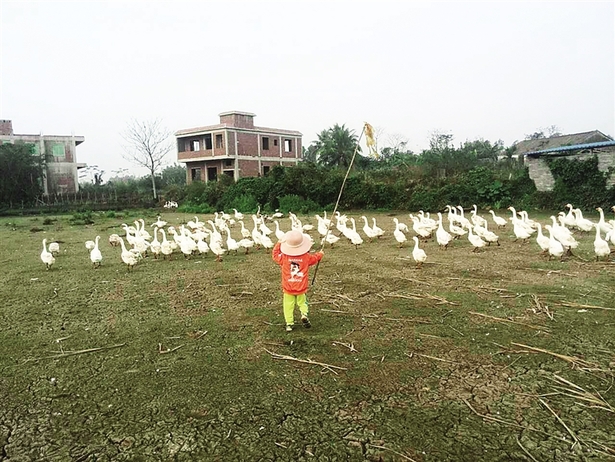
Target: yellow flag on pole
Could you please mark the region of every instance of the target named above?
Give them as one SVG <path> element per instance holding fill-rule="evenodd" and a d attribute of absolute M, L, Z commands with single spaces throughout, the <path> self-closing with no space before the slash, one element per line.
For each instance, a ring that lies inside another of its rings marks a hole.
<path fill-rule="evenodd" d="M 365 122 L 364 126 L 364 130 L 366 139 L 366 144 L 368 148 L 370 156 L 378 159 L 379 155 L 377 151 L 376 142 L 374 136 L 374 132 L 373 128 L 369 123 Z"/>

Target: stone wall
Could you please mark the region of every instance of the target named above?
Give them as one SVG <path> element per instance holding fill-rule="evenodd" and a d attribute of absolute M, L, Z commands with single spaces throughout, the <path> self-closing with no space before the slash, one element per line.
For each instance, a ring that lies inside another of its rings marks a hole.
<path fill-rule="evenodd" d="M 551 157 L 547 154 L 539 157 L 529 156 L 525 156 L 524 162 L 528 169 L 530 177 L 534 182 L 538 191 L 552 191 L 554 186 L 555 180 L 545 160 Z M 568 159 L 586 160 L 596 155 L 598 159 L 598 167 L 601 172 L 608 172 L 609 168 L 615 168 L 615 149 L 611 148 L 604 148 L 591 151 L 564 156 Z M 613 187 L 615 184 L 615 174 L 610 174 L 607 180 L 607 187 Z"/>

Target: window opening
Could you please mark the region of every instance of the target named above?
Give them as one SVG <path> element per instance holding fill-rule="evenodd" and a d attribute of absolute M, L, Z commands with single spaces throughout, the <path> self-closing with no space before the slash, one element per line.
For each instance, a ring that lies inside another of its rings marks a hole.
<path fill-rule="evenodd" d="M 265 150 L 269 150 L 269 138 L 267 137 L 262 137 L 262 149 Z"/>

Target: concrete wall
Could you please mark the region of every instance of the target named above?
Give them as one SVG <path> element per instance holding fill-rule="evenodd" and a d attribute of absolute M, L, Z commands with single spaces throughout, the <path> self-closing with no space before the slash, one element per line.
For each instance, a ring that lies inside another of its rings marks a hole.
<path fill-rule="evenodd" d="M 525 156 L 525 164 L 528 168 L 529 176 L 534 182 L 538 191 L 552 191 L 555 183 L 554 178 L 549 168 L 545 159 L 553 158 L 548 155 L 536 157 Z M 592 152 L 585 152 L 564 157 L 570 159 L 586 160 L 596 155 L 598 159 L 598 167 L 601 172 L 608 172 L 609 168 L 615 168 L 615 149 L 610 148 L 606 148 L 601 150 L 595 150 Z M 615 175 L 611 174 L 607 180 L 607 187 L 613 187 L 615 184 Z"/>

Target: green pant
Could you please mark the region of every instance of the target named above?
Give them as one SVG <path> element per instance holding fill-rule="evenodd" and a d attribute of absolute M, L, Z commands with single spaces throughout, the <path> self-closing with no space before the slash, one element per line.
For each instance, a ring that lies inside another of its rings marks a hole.
<path fill-rule="evenodd" d="M 294 325 L 294 311 L 295 305 L 297 305 L 302 315 L 307 316 L 309 311 L 306 294 L 294 295 L 283 293 L 283 308 L 285 321 L 287 325 Z"/>

